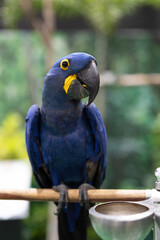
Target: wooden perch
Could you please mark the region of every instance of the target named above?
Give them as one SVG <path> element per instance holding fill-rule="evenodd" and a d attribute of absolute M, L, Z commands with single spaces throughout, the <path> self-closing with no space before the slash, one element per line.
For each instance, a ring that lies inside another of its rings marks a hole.
<path fill-rule="evenodd" d="M 110 190 L 104 189 L 94 189 L 96 190 L 91 189 L 93 190 L 88 190 L 88 195 L 91 202 L 97 202 L 116 201 L 120 200 L 127 201 L 133 201 L 144 200 L 148 198 L 147 195 L 147 190 L 114 190 L 108 189 Z M 51 189 L 39 189 L 29 188 L 31 189 L 20 190 L 16 190 L 10 189 L 0 190 L 0 200 L 4 199 L 7 200 L 18 200 L 37 201 L 54 201 L 54 202 L 58 201 L 59 197 L 59 193 Z M 77 189 L 69 189 L 68 192 L 69 201 L 72 202 L 78 202 L 79 196 L 79 190 Z"/>

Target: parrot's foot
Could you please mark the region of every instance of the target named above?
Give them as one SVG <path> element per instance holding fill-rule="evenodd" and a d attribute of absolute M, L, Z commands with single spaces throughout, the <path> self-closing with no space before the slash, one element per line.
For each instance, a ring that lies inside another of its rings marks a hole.
<path fill-rule="evenodd" d="M 84 205 L 88 210 L 90 207 L 90 206 L 88 194 L 88 190 L 91 189 L 95 189 L 92 185 L 85 183 L 83 185 L 82 183 L 79 187 L 79 200 L 81 205 Z"/>
<path fill-rule="evenodd" d="M 68 206 L 68 187 L 66 185 L 62 184 L 61 184 L 57 186 L 53 186 L 52 189 L 60 193 L 60 197 L 58 202 L 57 211 L 55 214 L 55 215 L 59 215 L 59 214 L 62 209 L 63 203 L 65 203 L 65 208 L 69 207 Z"/>

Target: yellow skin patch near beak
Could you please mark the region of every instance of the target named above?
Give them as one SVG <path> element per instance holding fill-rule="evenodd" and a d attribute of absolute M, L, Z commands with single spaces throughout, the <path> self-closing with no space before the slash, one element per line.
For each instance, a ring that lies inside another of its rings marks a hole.
<path fill-rule="evenodd" d="M 74 74 L 69 76 L 65 79 L 64 86 L 63 87 L 67 95 L 67 93 L 69 88 L 73 80 L 77 79 L 77 78 L 76 74 Z"/>

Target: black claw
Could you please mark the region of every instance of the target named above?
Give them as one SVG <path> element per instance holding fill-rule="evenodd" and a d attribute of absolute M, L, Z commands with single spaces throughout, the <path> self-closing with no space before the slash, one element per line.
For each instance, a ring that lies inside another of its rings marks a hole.
<path fill-rule="evenodd" d="M 86 183 L 82 184 L 81 184 L 79 188 L 79 197 L 80 205 L 82 206 L 84 205 L 86 209 L 89 209 L 90 207 L 89 199 L 88 195 L 88 191 L 89 189 L 93 189 L 95 188 L 91 185 Z"/>
<path fill-rule="evenodd" d="M 67 210 L 68 204 L 68 189 L 66 185 L 62 184 L 61 184 L 57 186 L 53 186 L 52 189 L 60 193 L 60 197 L 58 202 L 57 211 L 57 212 L 53 214 L 58 215 L 59 215 L 60 211 L 61 212 L 63 205 L 63 203 L 65 203 L 65 207 Z"/>

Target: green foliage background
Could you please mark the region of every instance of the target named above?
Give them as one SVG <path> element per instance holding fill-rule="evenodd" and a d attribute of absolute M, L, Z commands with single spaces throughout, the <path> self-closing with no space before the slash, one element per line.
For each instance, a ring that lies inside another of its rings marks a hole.
<path fill-rule="evenodd" d="M 133 87 L 106 86 L 101 89 L 96 101 L 95 101 L 103 116 L 108 134 L 108 165 L 106 177 L 103 187 L 112 188 L 154 188 L 154 169 L 159 166 L 160 160 L 160 111 L 159 107 L 160 99 L 160 88 L 151 86 Z M 24 141 L 24 134 L 25 116 L 31 104 L 35 103 L 41 104 L 41 91 L 45 75 L 44 58 L 44 48 L 37 34 L 28 32 L 8 31 L 0 32 L 0 136 L 0 148 L 4 150 L 0 154 L 0 159 L 9 158 L 22 158 L 26 157 L 26 153 Z M 92 54 L 97 58 L 100 70 L 102 71 L 107 68 L 117 74 L 141 72 L 146 73 L 154 73 L 160 72 L 159 64 L 160 62 L 160 45 L 155 40 L 153 36 L 145 33 L 132 37 L 134 38 L 121 35 L 111 36 L 107 39 L 107 47 L 105 37 L 101 35 L 90 32 L 80 31 L 82 32 L 71 33 L 57 32 L 54 39 L 56 59 L 75 51 L 83 51 Z M 37 204 L 31 204 L 31 217 L 24 221 L 23 235 L 25 240 L 38 240 L 45 239 L 45 235 L 47 218 L 47 204 Z M 88 240 L 97 240 L 98 238 L 90 227 Z M 35 96 L 32 95 L 31 88 L 34 88 Z M 32 186 L 37 186 L 34 181 Z"/>
<path fill-rule="evenodd" d="M 82 16 L 95 28 L 104 33 L 112 32 L 117 22 L 125 15 L 133 13 L 137 8 L 146 5 L 154 7 L 160 7 L 160 3 L 159 0 L 97 0 L 76 0 L 78 1 L 72 0 L 52 0 L 53 7 L 57 15 L 66 19 L 68 17 L 69 19 L 72 15 L 73 20 L 75 16 Z M 23 13 L 21 6 L 21 0 L 8 0 L 3 2 L 3 6 L 1 10 L 1 15 L 5 24 L 11 27 L 15 28 L 17 24 Z M 31 0 L 35 14 L 38 14 L 42 10 L 43 2 L 42 0 Z"/>

